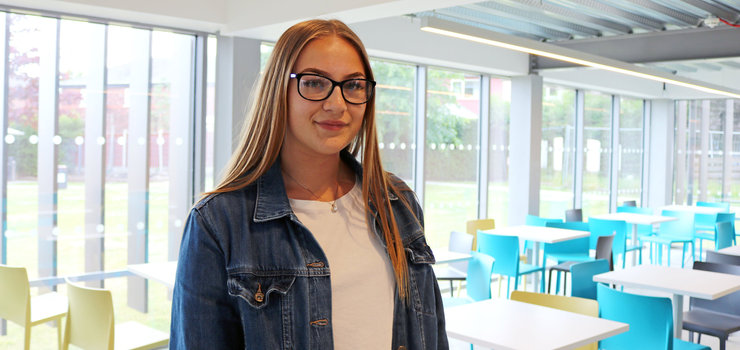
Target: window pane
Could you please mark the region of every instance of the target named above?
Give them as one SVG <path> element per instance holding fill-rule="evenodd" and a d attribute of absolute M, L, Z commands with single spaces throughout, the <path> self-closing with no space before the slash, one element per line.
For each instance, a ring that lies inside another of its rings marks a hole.
<path fill-rule="evenodd" d="M 584 130 L 584 155 L 582 207 L 585 215 L 592 215 L 608 212 L 609 202 L 609 178 L 611 150 L 610 146 L 611 142 L 611 96 L 595 92 L 586 92 L 585 97 Z"/>
<path fill-rule="evenodd" d="M 377 81 L 375 114 L 378 139 L 380 152 L 385 170 L 393 173 L 404 180 L 407 184 L 413 188 L 413 173 L 415 138 L 414 124 L 415 80 L 415 66 L 400 64 L 378 60 L 371 60 L 375 80 Z"/>
<path fill-rule="evenodd" d="M 214 161 L 215 101 L 215 86 L 217 47 L 217 38 L 214 36 L 209 36 L 207 46 L 207 82 L 206 95 L 205 148 L 205 183 L 204 187 L 205 191 L 209 191 L 213 189 L 215 180 Z"/>
<path fill-rule="evenodd" d="M 724 156 L 724 140 L 726 100 L 709 100 L 710 109 L 708 119 L 709 125 L 707 163 L 707 186 L 704 201 L 718 202 L 723 201 L 722 189 Z"/>
<path fill-rule="evenodd" d="M 511 84 L 510 80 L 490 78 L 490 87 L 489 146 L 488 174 L 489 178 L 488 189 L 488 217 L 495 220 L 497 227 L 507 226 L 509 213 L 508 205 L 509 201 L 508 173 L 509 157 L 509 133 L 511 90 Z"/>
<path fill-rule="evenodd" d="M 572 208 L 574 201 L 574 191 L 573 186 L 575 163 L 575 90 L 556 86 L 544 85 L 543 97 L 542 143 L 541 148 L 542 157 L 541 161 L 542 165 L 540 196 L 540 217 L 563 218 L 565 210 Z"/>
<path fill-rule="evenodd" d="M 643 147 L 642 143 L 643 137 L 643 100 L 622 98 L 620 102 L 619 156 L 618 183 L 617 203 L 621 203 L 627 200 L 634 200 L 640 203 Z"/>
<path fill-rule="evenodd" d="M 735 206 L 740 205 L 740 100 L 730 101 L 733 112 L 725 114 L 732 119 L 731 123 L 732 127 L 732 138 L 731 157 L 730 164 L 725 165 L 730 167 L 730 180 L 728 178 L 729 188 L 725 189 L 726 193 L 726 200 L 729 200 Z"/>
<path fill-rule="evenodd" d="M 425 225 L 427 238 L 431 246 L 446 246 L 451 230 L 464 230 L 466 220 L 477 218 L 477 155 L 480 94 L 480 76 L 436 69 L 428 69 L 428 78 L 425 161 Z"/>

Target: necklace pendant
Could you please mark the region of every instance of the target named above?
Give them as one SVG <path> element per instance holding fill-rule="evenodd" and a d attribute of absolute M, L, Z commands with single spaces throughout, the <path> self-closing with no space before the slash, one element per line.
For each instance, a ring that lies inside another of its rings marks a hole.
<path fill-rule="evenodd" d="M 336 213 L 338 210 L 338 208 L 336 204 L 336 201 L 332 201 L 334 202 L 331 202 L 331 211 L 332 213 Z"/>

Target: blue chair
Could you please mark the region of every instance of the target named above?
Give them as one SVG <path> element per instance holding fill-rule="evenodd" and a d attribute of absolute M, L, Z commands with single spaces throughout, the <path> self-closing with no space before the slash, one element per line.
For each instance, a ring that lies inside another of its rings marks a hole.
<path fill-rule="evenodd" d="M 694 213 L 686 211 L 679 211 L 663 210 L 662 215 L 676 218 L 678 220 L 661 223 L 660 228 L 656 235 L 640 237 L 641 242 L 645 241 L 657 245 L 658 249 L 657 256 L 660 264 L 662 261 L 662 246 L 667 246 L 667 263 L 670 267 L 670 249 L 672 244 L 677 243 L 682 243 L 683 245 L 681 266 L 684 267 L 685 263 L 686 245 L 690 245 L 692 260 L 695 260 L 694 229 Z"/>
<path fill-rule="evenodd" d="M 729 213 L 701 214 L 697 213 L 695 216 L 694 230 L 695 236 L 699 243 L 699 260 L 702 260 L 703 250 L 703 240 L 710 240 L 715 242 L 715 246 L 716 248 L 717 234 L 716 224 L 722 222 L 730 222 L 734 227 L 735 217 L 735 213 Z"/>
<path fill-rule="evenodd" d="M 653 215 L 654 213 L 651 208 L 647 208 L 632 206 L 618 206 L 617 209 L 617 213 L 632 213 L 648 215 Z M 637 231 L 638 236 L 648 236 L 654 234 L 652 225 L 638 225 L 638 233 Z"/>
<path fill-rule="evenodd" d="M 558 223 L 563 222 L 563 220 L 554 218 L 546 218 L 533 215 L 527 215 L 525 219 L 525 225 L 532 226 L 536 226 L 545 227 L 549 223 Z M 524 253 L 525 255 L 527 250 L 533 249 L 533 242 L 529 241 L 530 240 L 525 240 L 524 249 Z"/>
<path fill-rule="evenodd" d="M 450 284 L 450 291 L 452 297 L 453 295 L 453 280 L 462 281 L 466 279 L 467 261 L 460 261 L 439 265 L 433 265 L 435 275 L 438 280 L 448 280 Z M 472 250 L 474 235 L 456 231 L 451 231 L 450 233 L 448 250 L 453 252 L 470 253 Z"/>
<path fill-rule="evenodd" d="M 597 284 L 597 299 L 600 309 L 600 317 L 602 318 L 629 324 L 629 328 L 627 332 L 604 339 L 599 344 L 599 349 L 630 349 L 661 350 L 682 349 L 711 350 L 709 347 L 684 341 L 673 337 L 673 318 L 672 303 L 670 298 L 645 296 L 627 293 L 612 289 L 603 284 Z"/>
<path fill-rule="evenodd" d="M 572 284 L 571 296 L 597 300 L 597 283 L 593 281 L 593 276 L 602 273 L 610 271 L 610 265 L 608 260 L 602 259 L 590 261 L 573 264 L 570 268 Z"/>
<path fill-rule="evenodd" d="M 521 263 L 519 259 L 519 238 L 516 236 L 509 236 L 497 235 L 478 231 L 477 238 L 479 252 L 492 256 L 495 260 L 495 264 L 492 272 L 500 275 L 507 276 L 507 291 L 506 296 L 509 297 L 510 287 L 510 281 L 512 277 L 515 279 L 514 289 L 518 289 L 519 277 L 531 273 L 542 273 L 541 285 L 540 290 L 544 291 L 544 269 L 540 266 Z"/>
<path fill-rule="evenodd" d="M 720 208 L 724 210 L 722 211 L 729 212 L 730 210 L 730 203 L 728 202 L 715 202 L 697 201 L 696 206 L 703 207 L 707 207 Z"/>
<path fill-rule="evenodd" d="M 715 250 L 717 250 L 729 247 L 733 245 L 733 240 L 735 236 L 734 223 L 732 222 L 718 222 L 716 225 L 716 233 Z"/>
<path fill-rule="evenodd" d="M 595 249 L 598 241 L 598 237 L 602 236 L 606 236 L 614 234 L 613 247 L 612 251 L 615 261 L 620 254 L 622 257 L 622 267 L 626 267 L 626 252 L 633 250 L 638 250 L 639 254 L 639 263 L 642 263 L 641 245 L 634 247 L 627 245 L 627 238 L 628 226 L 626 222 L 622 220 L 610 220 L 593 218 L 589 218 L 590 232 L 591 232 L 590 241 L 590 249 Z"/>
<path fill-rule="evenodd" d="M 544 244 L 542 264 L 543 268 L 547 269 L 547 263 L 548 259 L 555 260 L 557 265 L 567 261 L 579 262 L 593 260 L 589 253 L 589 237 L 581 238 L 555 243 L 548 243 Z M 589 231 L 589 224 L 586 222 L 547 222 L 546 227 L 558 228 L 585 231 Z M 552 270 L 549 270 L 548 279 L 548 294 L 550 289 L 552 274 Z M 560 271 L 557 271 L 557 287 L 559 291 L 560 275 Z"/>
<path fill-rule="evenodd" d="M 612 252 L 614 235 L 602 236 L 598 237 L 597 247 L 594 259 L 607 261 L 608 265 L 608 271 L 613 270 L 613 263 Z M 550 266 L 549 271 L 548 294 L 550 291 L 550 282 L 552 279 L 552 271 L 557 271 L 557 278 L 556 295 L 559 291 L 560 273 L 562 272 L 566 275 L 564 279 L 564 294 L 566 293 L 567 287 L 567 273 L 571 272 L 571 267 L 576 264 L 583 262 L 584 261 L 567 261 L 551 267 Z"/>
<path fill-rule="evenodd" d="M 483 253 L 475 252 L 471 252 L 472 257 L 468 260 L 466 282 L 466 296 L 454 298 L 443 298 L 443 303 L 445 307 L 450 307 L 488 299 L 491 299 L 491 277 L 493 272 L 494 258 Z"/>

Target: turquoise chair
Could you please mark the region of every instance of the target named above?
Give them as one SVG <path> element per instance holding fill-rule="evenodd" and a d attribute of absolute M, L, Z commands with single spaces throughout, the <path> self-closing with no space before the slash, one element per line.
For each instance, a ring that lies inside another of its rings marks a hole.
<path fill-rule="evenodd" d="M 715 202 L 697 201 L 695 206 L 704 207 L 722 208 L 725 212 L 729 212 L 730 210 L 730 203 L 728 202 Z"/>
<path fill-rule="evenodd" d="M 591 235 L 590 238 L 590 249 L 596 249 L 597 242 L 599 236 L 606 236 L 614 234 L 613 247 L 612 251 L 615 261 L 620 254 L 622 257 L 622 267 L 626 267 L 626 252 L 633 250 L 638 250 L 639 254 L 639 263 L 642 263 L 641 245 L 633 247 L 627 245 L 627 234 L 629 227 L 625 221 L 621 220 L 610 220 L 593 218 L 589 218 L 588 223 L 589 221 Z"/>
<path fill-rule="evenodd" d="M 716 247 L 717 235 L 716 224 L 722 222 L 731 222 L 734 226 L 735 218 L 735 213 L 716 213 L 714 214 L 695 214 L 694 218 L 695 218 L 694 228 L 695 236 L 699 243 L 699 260 L 702 260 L 703 252 L 703 240 L 709 240 L 714 241 Z"/>
<path fill-rule="evenodd" d="M 527 215 L 525 219 L 525 225 L 532 226 L 536 226 L 545 227 L 549 223 L 562 223 L 563 221 L 562 219 L 552 218 L 546 218 L 533 215 Z M 526 254 L 526 251 L 533 249 L 533 242 L 529 241 L 530 240 L 525 240 L 524 249 L 524 254 Z"/>
<path fill-rule="evenodd" d="M 570 267 L 571 277 L 572 283 L 571 296 L 597 300 L 597 283 L 593 281 L 593 276 L 602 273 L 610 271 L 609 261 L 604 259 L 600 259 L 598 260 L 576 263 Z"/>
<path fill-rule="evenodd" d="M 717 232 L 715 244 L 715 250 L 717 250 L 729 247 L 733 245 L 733 240 L 735 236 L 734 223 L 732 222 L 718 222 L 716 225 L 716 232 Z"/>
<path fill-rule="evenodd" d="M 677 218 L 678 220 L 661 223 L 660 228 L 656 235 L 650 236 L 640 237 L 641 242 L 645 241 L 657 245 L 658 250 L 657 255 L 660 264 L 662 261 L 662 246 L 667 246 L 667 263 L 670 267 L 670 248 L 673 243 L 682 243 L 683 245 L 681 266 L 684 267 L 686 250 L 686 244 L 690 245 L 692 260 L 695 260 L 694 229 L 694 213 L 687 211 L 680 211 L 662 210 L 662 216 L 668 216 Z"/>
<path fill-rule="evenodd" d="M 672 303 L 670 298 L 645 296 L 627 293 L 612 289 L 603 284 L 597 284 L 597 300 L 599 304 L 601 318 L 612 320 L 629 324 L 629 331 L 602 340 L 599 344 L 599 349 L 664 350 L 680 349 L 685 350 L 712 350 L 708 347 L 700 344 L 690 343 L 674 337 Z"/>
<path fill-rule="evenodd" d="M 544 244 L 542 264 L 543 269 L 547 269 L 547 263 L 548 259 L 555 260 L 557 265 L 567 261 L 577 261 L 577 262 L 594 260 L 589 253 L 589 237 L 582 237 L 584 238 L 570 240 L 556 243 L 548 243 Z M 567 229 L 585 231 L 589 231 L 589 224 L 586 222 L 547 222 L 546 227 L 560 228 Z M 560 281 L 560 274 L 558 270 L 556 286 L 559 287 Z M 548 284 L 548 294 L 549 288 L 551 280 Z M 551 278 L 551 272 L 548 276 Z"/>
<path fill-rule="evenodd" d="M 519 259 L 519 238 L 516 236 L 509 236 L 497 235 L 478 231 L 477 235 L 478 251 L 493 257 L 496 260 L 493 268 L 493 273 L 505 276 L 507 277 L 507 290 L 506 297 L 509 297 L 511 277 L 515 278 L 514 290 L 518 289 L 519 277 L 531 273 L 541 273 L 540 289 L 544 292 L 544 269 L 540 266 L 521 263 Z"/>
<path fill-rule="evenodd" d="M 617 209 L 617 213 L 632 213 L 648 215 L 653 215 L 654 213 L 651 208 L 647 208 L 632 206 L 618 206 Z M 648 236 L 654 234 L 652 225 L 638 225 L 638 236 Z"/>
<path fill-rule="evenodd" d="M 483 253 L 475 252 L 471 252 L 472 257 L 468 261 L 466 281 L 466 296 L 462 297 L 449 297 L 443 298 L 444 307 L 450 307 L 488 299 L 491 299 L 491 284 L 494 262 L 493 258 Z"/>

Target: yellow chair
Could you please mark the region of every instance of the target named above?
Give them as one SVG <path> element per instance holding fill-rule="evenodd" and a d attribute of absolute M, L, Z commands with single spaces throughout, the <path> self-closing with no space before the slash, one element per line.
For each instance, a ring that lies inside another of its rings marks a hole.
<path fill-rule="evenodd" d="M 110 350 L 131 349 L 150 349 L 168 346 L 169 340 L 169 334 L 136 322 L 127 322 L 116 326 L 114 315 L 112 296 L 110 290 L 84 287 L 71 282 L 67 279 L 67 289 L 69 301 L 69 308 L 64 337 L 63 349 L 68 350 L 70 343 L 84 349 L 106 349 Z"/>
<path fill-rule="evenodd" d="M 472 250 L 477 252 L 477 230 L 487 230 L 495 228 L 495 223 L 494 219 L 478 219 L 476 220 L 468 220 L 466 223 L 466 232 L 474 237 L 473 242 Z"/>
<path fill-rule="evenodd" d="M 0 317 L 15 323 L 25 328 L 24 343 L 24 349 L 28 350 L 30 347 L 31 327 L 51 321 L 57 321 L 58 345 L 61 349 L 62 343 L 61 322 L 67 311 L 67 301 L 65 297 L 54 292 L 47 293 L 34 297 L 30 296 L 30 287 L 26 267 L 13 267 L 5 265 L 0 265 Z"/>
<path fill-rule="evenodd" d="M 516 290 L 511 293 L 510 299 L 514 300 L 548 307 L 595 317 L 599 317 L 599 308 L 597 300 L 576 297 L 572 297 L 549 294 L 537 293 Z M 576 349 L 578 350 L 594 350 L 598 349 L 598 343 L 590 344 Z"/>

